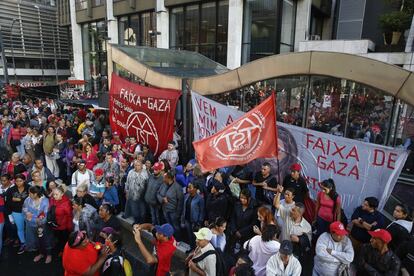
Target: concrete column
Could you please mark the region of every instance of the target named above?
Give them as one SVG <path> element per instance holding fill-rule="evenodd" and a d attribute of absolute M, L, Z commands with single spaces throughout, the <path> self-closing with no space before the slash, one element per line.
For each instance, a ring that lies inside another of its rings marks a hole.
<path fill-rule="evenodd" d="M 234 69 L 240 67 L 241 63 L 242 44 L 243 24 L 243 0 L 229 0 L 228 36 L 227 49 L 227 67 L 230 69 Z"/>
<path fill-rule="evenodd" d="M 118 22 L 116 18 L 114 17 L 113 12 L 113 0 L 106 0 L 106 5 L 107 23 L 108 37 L 110 38 L 109 43 L 118 44 Z"/>
<path fill-rule="evenodd" d="M 297 1 L 296 23 L 295 36 L 295 43 L 294 48 L 295 52 L 298 51 L 299 47 L 299 42 L 307 40 L 310 32 L 311 14 L 311 10 L 312 0 L 299 0 L 301 1 Z"/>
<path fill-rule="evenodd" d="M 83 56 L 82 47 L 82 36 L 81 27 L 77 22 L 76 17 L 76 13 L 75 0 L 70 0 L 70 12 L 71 28 L 72 36 L 73 58 L 73 75 L 75 78 L 80 80 L 84 80 Z"/>
<path fill-rule="evenodd" d="M 153 30 L 159 32 L 160 34 L 156 36 L 156 42 L 157 48 L 162 48 L 169 49 L 169 12 L 167 8 L 166 8 L 164 4 L 164 0 L 157 0 L 156 5 L 156 20 L 157 30 Z"/>

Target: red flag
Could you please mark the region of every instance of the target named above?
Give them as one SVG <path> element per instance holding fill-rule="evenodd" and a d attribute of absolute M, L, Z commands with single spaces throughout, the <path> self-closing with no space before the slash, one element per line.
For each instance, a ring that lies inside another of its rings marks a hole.
<path fill-rule="evenodd" d="M 272 96 L 237 120 L 213 135 L 207 138 L 192 143 L 196 153 L 196 157 L 203 171 L 209 171 L 223 167 L 247 163 L 257 158 L 264 158 L 277 157 L 277 134 L 276 125 L 275 98 L 272 92 Z"/>
<path fill-rule="evenodd" d="M 176 105 L 181 93 L 180 91 L 165 89 L 161 89 L 150 87 L 145 87 L 128 81 L 120 77 L 113 73 L 110 94 L 110 123 L 112 131 L 116 131 L 120 133 L 121 137 L 130 136 L 135 136 L 139 144 L 148 144 L 155 155 L 159 155 L 163 150 L 167 148 L 168 141 L 172 140 L 174 131 L 174 118 Z"/>

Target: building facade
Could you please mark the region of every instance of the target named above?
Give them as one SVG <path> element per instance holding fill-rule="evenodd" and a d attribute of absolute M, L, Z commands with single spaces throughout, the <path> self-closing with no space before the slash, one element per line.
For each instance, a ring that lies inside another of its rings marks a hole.
<path fill-rule="evenodd" d="M 196 51 L 229 68 L 234 69 L 245 63 L 267 56 L 297 50 L 301 41 L 315 37 L 316 32 L 327 36 L 332 33 L 334 6 L 330 0 L 215 0 L 204 1 L 182 0 L 60 0 L 61 4 L 69 7 L 61 11 L 70 11 L 69 15 L 72 33 L 73 53 L 73 72 L 75 78 L 86 80 L 92 90 L 102 90 L 108 77 L 106 71 L 107 64 L 106 55 L 106 43 Z"/>
<path fill-rule="evenodd" d="M 4 74 L 5 67 L 7 69 L 8 81 L 11 85 L 16 83 L 20 86 L 26 88 L 30 87 L 33 88 L 56 86 L 59 80 L 66 79 L 70 76 L 70 53 L 71 49 L 69 28 L 66 28 L 59 24 L 58 19 L 58 11 L 57 2 L 52 0 L 20 1 L 16 0 L 4 0 L 0 2 L 0 23 L 2 38 L 2 48 L 4 53 L 5 59 L 1 64 L 6 64 L 0 70 L 0 81 L 5 82 Z"/>

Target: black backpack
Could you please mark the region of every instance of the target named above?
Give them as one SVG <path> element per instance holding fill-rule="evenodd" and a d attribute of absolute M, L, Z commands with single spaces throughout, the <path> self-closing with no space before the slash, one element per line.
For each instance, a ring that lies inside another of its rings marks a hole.
<path fill-rule="evenodd" d="M 201 261 L 210 255 L 215 254 L 216 256 L 216 275 L 219 276 L 227 276 L 229 271 L 230 270 L 226 268 L 226 264 L 223 257 L 221 252 L 216 250 L 210 250 L 197 257 L 192 259 L 192 262 L 197 263 Z"/>
<path fill-rule="evenodd" d="M 122 262 L 121 264 L 121 260 L 120 256 L 112 256 L 106 260 L 103 267 L 102 276 L 125 276 L 125 272 Z"/>

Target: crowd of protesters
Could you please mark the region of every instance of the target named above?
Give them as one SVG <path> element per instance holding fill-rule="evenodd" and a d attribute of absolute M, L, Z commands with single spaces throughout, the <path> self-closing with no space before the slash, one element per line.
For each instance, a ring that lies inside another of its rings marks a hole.
<path fill-rule="evenodd" d="M 0 140 L 1 175 L 0 200 L 0 245 L 15 246 L 17 254 L 36 251 L 33 262 L 50 263 L 61 257 L 65 275 L 132 275 L 131 260 L 127 259 L 123 250 L 119 216 L 132 222 L 136 246 L 154 275 L 169 275 L 173 255 L 180 241 L 189 244 L 185 263 L 188 275 L 355 275 L 414 275 L 414 234 L 410 211 L 406 206 L 398 204 L 393 213 L 394 221 L 387 225 L 385 217 L 377 210 L 378 198 L 368 196 L 347 220 L 341 206 L 341 197 L 337 194 L 334 179 L 323 180 L 314 203 L 310 198 L 306 182 L 301 175 L 301 166 L 297 163 L 291 165 L 289 174 L 280 182 L 272 172 L 271 164 L 264 162 L 258 172 L 250 171 L 249 166 L 236 166 L 203 173 L 194 158 L 183 163 L 177 149 L 177 141 L 170 141 L 167 148 L 158 156 L 154 156 L 148 145 L 138 143 L 136 137 L 123 138 L 109 127 L 107 113 L 58 104 L 51 100 L 28 100 L 21 102 L 3 100 L 1 109 Z M 143 238 L 143 230 L 154 235 L 154 251 L 147 247 Z"/>

